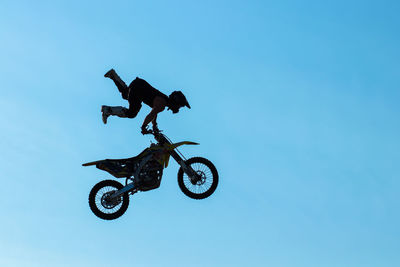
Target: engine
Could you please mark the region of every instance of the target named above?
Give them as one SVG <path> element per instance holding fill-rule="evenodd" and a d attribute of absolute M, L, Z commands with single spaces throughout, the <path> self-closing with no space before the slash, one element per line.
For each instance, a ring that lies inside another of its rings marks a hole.
<path fill-rule="evenodd" d="M 139 174 L 139 178 L 142 183 L 140 187 L 141 191 L 145 191 L 157 188 L 160 186 L 163 171 L 163 167 L 159 162 L 154 159 L 151 159 L 143 166 Z"/>

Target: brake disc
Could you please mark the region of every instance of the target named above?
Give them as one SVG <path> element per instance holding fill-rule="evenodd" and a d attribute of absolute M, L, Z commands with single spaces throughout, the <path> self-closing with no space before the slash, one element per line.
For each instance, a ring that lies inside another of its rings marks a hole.
<path fill-rule="evenodd" d="M 121 197 L 116 198 L 112 199 L 111 200 L 111 195 L 115 193 L 117 191 L 113 190 L 115 191 L 111 191 L 104 194 L 103 195 L 101 199 L 101 203 L 103 207 L 107 209 L 111 209 L 120 204 L 121 202 Z"/>

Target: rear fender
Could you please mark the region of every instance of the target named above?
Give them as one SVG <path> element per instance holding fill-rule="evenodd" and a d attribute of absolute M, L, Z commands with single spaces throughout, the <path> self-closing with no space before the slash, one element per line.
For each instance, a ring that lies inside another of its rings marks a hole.
<path fill-rule="evenodd" d="M 82 164 L 82 166 L 86 166 L 97 165 L 99 163 L 106 162 L 106 160 L 97 160 L 99 161 L 95 161 Z"/>

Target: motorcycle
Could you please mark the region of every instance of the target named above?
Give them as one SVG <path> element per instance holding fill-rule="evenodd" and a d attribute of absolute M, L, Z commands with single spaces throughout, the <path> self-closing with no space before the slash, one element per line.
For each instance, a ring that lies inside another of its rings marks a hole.
<path fill-rule="evenodd" d="M 197 157 L 186 159 L 177 148 L 183 145 L 199 145 L 198 143 L 187 141 L 172 143 L 167 136 L 156 129 L 152 130 L 148 130 L 145 134 L 152 134 L 157 143 L 153 143 L 139 154 L 134 157 L 122 159 L 107 159 L 81 164 L 84 166 L 96 166 L 98 169 L 106 171 L 117 178 L 125 178 L 125 185 L 115 180 L 104 180 L 96 184 L 91 190 L 89 196 L 89 206 L 93 213 L 98 217 L 105 220 L 110 220 L 117 219 L 125 213 L 129 204 L 129 196 L 141 191 L 148 191 L 158 188 L 160 185 L 164 168 L 168 167 L 170 156 L 180 165 L 178 173 L 178 184 L 182 192 L 187 196 L 193 199 L 204 199 L 213 194 L 217 187 L 219 178 L 217 170 L 211 161 L 205 158 Z"/>

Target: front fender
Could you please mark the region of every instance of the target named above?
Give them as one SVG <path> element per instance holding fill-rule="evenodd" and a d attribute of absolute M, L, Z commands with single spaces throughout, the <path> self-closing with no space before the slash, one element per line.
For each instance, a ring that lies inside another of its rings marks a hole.
<path fill-rule="evenodd" d="M 174 149 L 182 145 L 199 145 L 199 143 L 188 141 L 184 141 L 180 142 L 171 144 L 171 148 Z"/>
<path fill-rule="evenodd" d="M 167 151 L 171 151 L 178 147 L 182 145 L 199 145 L 199 143 L 188 141 L 184 141 L 180 142 L 171 144 L 165 144 L 165 149 L 166 147 Z M 163 163 L 165 168 L 169 165 L 168 164 L 170 155 L 169 153 L 164 155 Z"/>

